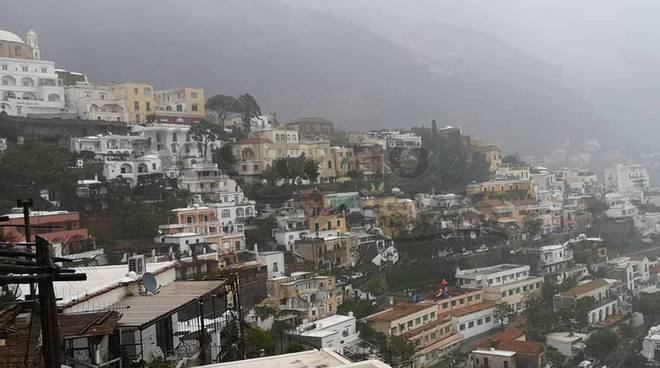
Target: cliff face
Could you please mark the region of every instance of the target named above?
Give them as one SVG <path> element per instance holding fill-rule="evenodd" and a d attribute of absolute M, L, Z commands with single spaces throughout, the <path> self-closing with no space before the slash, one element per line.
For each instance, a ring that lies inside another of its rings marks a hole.
<path fill-rule="evenodd" d="M 252 93 L 266 111 L 276 111 L 283 120 L 304 116 L 322 116 L 347 129 L 415 126 L 437 118 L 440 125 L 460 126 L 474 135 L 502 145 L 506 149 L 536 152 L 555 147 L 567 139 L 578 140 L 585 136 L 596 136 L 603 121 L 590 108 L 563 86 L 555 71 L 496 39 L 482 34 L 440 25 L 413 27 L 399 40 L 394 41 L 325 12 L 303 10 L 275 2 L 230 0 L 221 2 L 202 0 L 188 5 L 169 0 L 161 1 L 93 3 L 77 0 L 55 9 L 42 9 L 35 3 L 10 0 L 0 18 L 0 25 L 18 31 L 33 26 L 39 33 L 43 58 L 56 61 L 58 67 L 85 72 L 94 81 L 147 81 L 161 88 L 184 86 L 204 86 L 207 95 Z M 10 14 L 36 14 L 29 25 L 20 23 Z M 413 50 L 405 45 L 406 36 L 423 38 Z"/>

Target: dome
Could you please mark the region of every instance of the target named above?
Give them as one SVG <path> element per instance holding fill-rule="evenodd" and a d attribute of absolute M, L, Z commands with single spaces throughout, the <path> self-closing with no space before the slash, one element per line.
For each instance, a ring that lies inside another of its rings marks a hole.
<path fill-rule="evenodd" d="M 0 30 L 0 41 L 7 41 L 11 42 L 24 43 L 22 39 L 17 35 L 8 31 Z"/>

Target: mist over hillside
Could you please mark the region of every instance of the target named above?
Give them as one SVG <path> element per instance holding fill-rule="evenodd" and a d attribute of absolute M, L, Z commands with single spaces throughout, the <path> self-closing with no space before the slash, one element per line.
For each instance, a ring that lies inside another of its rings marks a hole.
<path fill-rule="evenodd" d="M 22 34 L 33 27 L 39 34 L 43 57 L 55 61 L 58 67 L 85 72 L 92 81 L 148 81 L 158 87 L 197 86 L 205 88 L 208 96 L 218 93 L 233 94 L 248 92 L 256 96 L 264 110 L 277 112 L 283 120 L 312 115 L 326 117 L 345 129 L 363 129 L 428 125 L 433 117 L 443 125 L 460 126 L 473 135 L 501 145 L 506 151 L 545 152 L 568 141 L 579 142 L 584 137 L 601 138 L 605 120 L 566 87 L 556 70 L 492 36 L 441 24 L 410 24 L 399 42 L 341 18 L 329 12 L 310 10 L 275 2 L 259 1 L 196 1 L 193 6 L 172 1 L 116 1 L 110 2 L 68 1 L 57 8 L 45 7 L 38 3 L 11 0 L 4 4 L 0 20 L 3 28 Z M 18 11 L 35 15 L 29 19 L 10 16 Z M 417 37 L 413 47 L 405 45 L 405 37 Z"/>

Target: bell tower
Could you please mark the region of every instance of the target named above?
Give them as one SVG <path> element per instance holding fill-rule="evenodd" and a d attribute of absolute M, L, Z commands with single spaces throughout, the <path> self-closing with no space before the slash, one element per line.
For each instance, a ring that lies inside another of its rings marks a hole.
<path fill-rule="evenodd" d="M 40 52 L 38 44 L 38 38 L 36 32 L 33 30 L 31 30 L 27 33 L 26 38 L 26 42 L 32 49 L 33 55 L 33 59 L 39 60 L 40 58 Z"/>

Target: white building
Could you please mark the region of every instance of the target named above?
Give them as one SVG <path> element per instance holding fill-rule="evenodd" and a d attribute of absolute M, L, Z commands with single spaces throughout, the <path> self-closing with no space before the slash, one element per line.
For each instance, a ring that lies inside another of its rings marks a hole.
<path fill-rule="evenodd" d="M 386 131 L 381 134 L 385 137 L 387 149 L 388 150 L 395 148 L 422 148 L 422 138 L 414 133 L 412 132 L 405 133 L 401 133 L 398 131 Z"/>
<path fill-rule="evenodd" d="M 118 87 L 114 84 L 103 84 L 79 83 L 72 86 L 65 87 L 66 105 L 69 110 L 76 113 L 79 119 L 119 121 L 129 122 L 129 114 L 125 105 L 126 98 L 124 89 Z"/>
<path fill-rule="evenodd" d="M 457 268 L 455 276 L 459 287 L 469 289 L 480 289 L 485 287 L 503 285 L 528 278 L 530 273 L 530 265 L 505 264 L 501 264 L 494 266 L 486 267 L 482 268 L 468 269 L 461 270 Z"/>
<path fill-rule="evenodd" d="M 18 116 L 59 114 L 65 111 L 64 89 L 59 84 L 54 62 L 40 59 L 36 33 L 31 30 L 27 37 L 32 45 L 27 44 L 18 36 L 10 32 L 0 30 L 0 112 L 4 112 L 9 115 Z"/>
<path fill-rule="evenodd" d="M 267 267 L 268 278 L 271 279 L 285 276 L 286 273 L 285 266 L 284 252 L 278 251 L 259 251 L 255 243 L 252 251 L 249 251 L 253 256 L 257 260 L 263 262 Z"/>
<path fill-rule="evenodd" d="M 367 360 L 354 363 L 341 355 L 335 352 L 327 350 L 309 350 L 301 352 L 270 356 L 259 358 L 222 363 L 203 366 L 205 368 L 282 368 L 287 367 L 294 368 L 313 367 L 336 368 L 390 368 L 390 366 L 378 360 Z"/>
<path fill-rule="evenodd" d="M 500 326 L 500 321 L 495 314 L 495 304 L 489 303 L 482 303 L 452 311 L 451 313 L 454 330 L 461 334 L 463 339 L 468 339 Z"/>
<path fill-rule="evenodd" d="M 343 354 L 345 347 L 356 344 L 360 342 L 359 333 L 356 326 L 356 319 L 350 311 L 348 315 L 335 315 L 306 324 L 298 326 L 293 334 L 295 340 L 301 340 L 315 348 L 322 349 L 328 349 Z"/>
<path fill-rule="evenodd" d="M 104 161 L 111 158 L 116 158 L 117 155 L 126 155 L 141 156 L 150 152 L 150 144 L 149 140 L 141 136 L 133 135 L 121 135 L 112 134 L 108 135 L 102 135 L 83 137 L 77 137 L 71 138 L 71 152 L 80 153 L 84 151 L 93 152 L 96 158 Z"/>
<path fill-rule="evenodd" d="M 618 164 L 605 170 L 604 176 L 606 190 L 614 192 L 639 191 L 646 191 L 649 187 L 649 175 L 646 168 L 638 164 Z"/>
<path fill-rule="evenodd" d="M 149 154 L 135 159 L 125 160 L 105 161 L 104 163 L 103 174 L 106 180 L 113 180 L 121 177 L 127 180 L 131 187 L 133 187 L 137 184 L 139 176 L 143 175 L 163 172 L 162 162 L 161 158 L 153 154 Z"/>
<path fill-rule="evenodd" d="M 528 248 L 527 250 L 538 258 L 538 271 L 541 275 L 546 276 L 553 275 L 556 282 L 561 283 L 566 278 L 572 277 L 575 275 L 572 263 L 573 263 L 573 250 L 568 243 L 565 244 L 548 245 L 537 248 Z"/>
<path fill-rule="evenodd" d="M 573 357 L 580 354 L 583 350 L 585 346 L 584 341 L 587 335 L 575 332 L 552 332 L 545 336 L 546 340 L 545 342 L 546 346 L 557 349 L 561 354 L 567 357 Z"/>
<path fill-rule="evenodd" d="M 650 361 L 656 361 L 656 356 L 660 358 L 660 325 L 650 328 L 646 336 L 643 341 L 642 346 L 642 354 Z"/>

